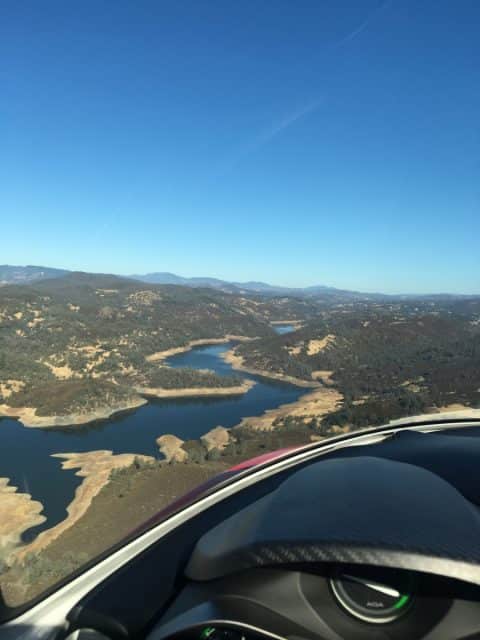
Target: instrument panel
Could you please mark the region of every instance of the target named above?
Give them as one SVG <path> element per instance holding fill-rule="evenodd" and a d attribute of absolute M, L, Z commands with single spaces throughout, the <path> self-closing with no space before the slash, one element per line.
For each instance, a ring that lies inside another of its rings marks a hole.
<path fill-rule="evenodd" d="M 415 598 L 415 582 L 412 574 L 405 572 L 396 572 L 392 575 L 386 575 L 382 569 L 374 568 L 369 570 L 364 568 L 354 568 L 352 569 L 339 569 L 330 577 L 329 582 L 334 597 L 341 608 L 357 619 L 372 624 L 381 625 L 396 621 L 406 614 L 412 608 Z"/>
<path fill-rule="evenodd" d="M 386 568 L 353 566 L 347 565 L 293 567 L 282 569 L 257 569 L 241 572 L 222 579 L 201 583 L 188 583 L 152 634 L 151 640 L 180 638 L 187 640 L 260 640 L 284 638 L 330 640 L 460 640 L 480 635 L 480 588 L 457 581 L 436 576 Z"/>

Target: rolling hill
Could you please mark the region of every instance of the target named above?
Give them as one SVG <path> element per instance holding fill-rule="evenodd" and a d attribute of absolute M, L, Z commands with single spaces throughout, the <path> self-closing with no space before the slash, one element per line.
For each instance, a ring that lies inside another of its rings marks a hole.
<path fill-rule="evenodd" d="M 266 371 L 271 375 L 291 376 L 308 381 L 316 380 L 339 391 L 344 399 L 342 407 L 322 420 L 322 427 L 362 427 L 385 423 L 392 419 L 446 408 L 457 405 L 467 408 L 480 408 L 480 300 L 469 300 L 415 303 L 375 304 L 366 307 L 332 309 L 323 313 L 321 319 L 307 323 L 297 331 L 284 335 L 267 337 L 236 347 L 234 354 L 246 368 Z"/>
<path fill-rule="evenodd" d="M 102 413 L 140 403 L 144 396 L 169 389 L 198 388 L 238 388 L 241 381 L 237 376 L 221 377 L 211 373 L 185 369 L 180 370 L 162 366 L 161 358 L 155 359 L 150 356 L 200 340 L 222 340 L 228 335 L 251 337 L 271 335 L 270 309 L 239 296 L 232 296 L 215 290 L 190 288 L 171 285 L 150 285 L 115 276 L 71 273 L 65 276 L 23 285 L 7 285 L 0 288 L 0 414 L 15 415 L 15 410 L 31 409 L 38 416 L 60 416 Z"/>
<path fill-rule="evenodd" d="M 67 270 L 53 268 L 40 266 L 20 266 L 0 265 L 0 287 L 9 284 L 27 284 L 47 279 L 61 277 L 67 274 Z"/>

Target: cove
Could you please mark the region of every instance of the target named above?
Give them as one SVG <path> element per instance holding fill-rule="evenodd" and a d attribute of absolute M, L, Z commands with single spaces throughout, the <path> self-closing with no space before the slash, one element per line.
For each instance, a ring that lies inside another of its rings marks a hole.
<path fill-rule="evenodd" d="M 60 460 L 50 456 L 54 453 L 84 452 L 105 449 L 118 453 L 135 453 L 160 457 L 155 438 L 167 433 L 186 439 L 198 438 L 216 426 L 221 425 L 228 428 L 235 426 L 245 417 L 261 415 L 265 411 L 296 400 L 307 390 L 292 385 L 232 370 L 231 366 L 222 359 L 221 354 L 231 348 L 232 344 L 227 344 L 199 347 L 171 357 L 165 362 L 170 366 L 213 370 L 221 375 L 235 374 L 255 380 L 255 386 L 245 394 L 237 396 L 202 398 L 154 400 L 133 412 L 117 416 L 111 419 L 81 427 L 75 426 L 59 429 L 41 429 L 27 428 L 15 419 L 0 419 L 0 477 L 8 477 L 13 485 L 17 486 L 19 491 L 28 493 L 43 504 L 46 522 L 27 531 L 23 537 L 25 542 L 32 540 L 38 533 L 55 525 L 66 517 L 66 508 L 73 498 L 76 488 L 82 480 L 75 475 L 75 470 L 62 470 Z M 276 330 L 286 332 L 284 326 Z"/>

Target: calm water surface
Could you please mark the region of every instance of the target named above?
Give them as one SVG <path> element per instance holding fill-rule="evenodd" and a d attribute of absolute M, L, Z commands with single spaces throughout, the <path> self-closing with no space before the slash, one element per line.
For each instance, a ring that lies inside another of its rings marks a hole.
<path fill-rule="evenodd" d="M 160 457 L 155 439 L 164 434 L 174 434 L 183 439 L 197 438 L 218 425 L 232 427 L 239 423 L 243 417 L 260 415 L 266 410 L 294 401 L 306 390 L 294 386 L 235 371 L 246 378 L 254 379 L 257 383 L 248 393 L 239 396 L 218 398 L 159 400 L 150 402 L 134 412 L 88 426 L 57 429 L 35 429 L 23 427 L 20 422 L 10 419 L 0 419 L 0 477 L 8 477 L 19 490 L 27 492 L 44 505 L 45 523 L 28 531 L 24 537 L 25 541 L 31 539 L 41 531 L 58 523 L 66 517 L 66 508 L 73 498 L 76 487 L 80 484 L 81 478 L 75 476 L 75 470 L 61 470 L 61 460 L 50 457 L 54 453 L 84 452 L 98 450 L 110 450 L 116 453 L 135 453 Z M 171 357 L 167 362 L 172 367 L 189 367 L 213 370 L 220 374 L 227 375 L 232 373 L 231 367 L 220 356 L 232 346 L 227 344 L 196 348 L 188 352 Z M 284 325 L 275 327 L 280 334 L 289 330 Z"/>
<path fill-rule="evenodd" d="M 283 324 L 281 325 L 275 325 L 274 329 L 277 333 L 281 335 L 284 334 L 289 333 L 295 330 L 295 326 L 287 324 Z"/>

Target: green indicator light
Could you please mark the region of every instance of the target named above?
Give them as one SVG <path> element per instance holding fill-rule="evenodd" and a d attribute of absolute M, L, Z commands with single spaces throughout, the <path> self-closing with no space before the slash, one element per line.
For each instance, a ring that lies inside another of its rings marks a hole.
<path fill-rule="evenodd" d="M 409 600 L 410 596 L 408 595 L 403 595 L 394 606 L 395 609 L 399 609 L 403 607 Z"/>
<path fill-rule="evenodd" d="M 200 639 L 203 640 L 207 640 L 211 635 L 211 634 L 215 632 L 215 628 L 213 627 L 207 627 L 203 629 L 200 635 Z"/>

